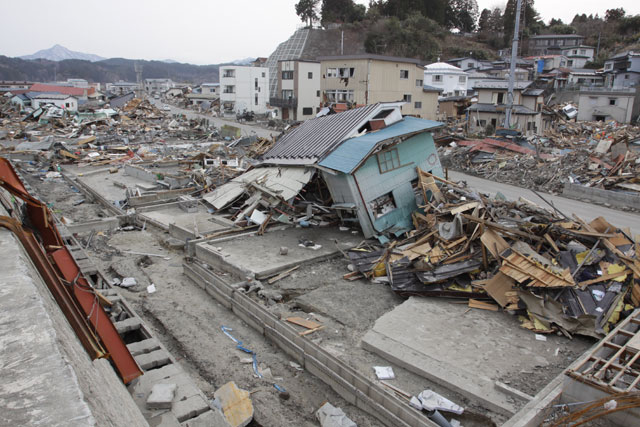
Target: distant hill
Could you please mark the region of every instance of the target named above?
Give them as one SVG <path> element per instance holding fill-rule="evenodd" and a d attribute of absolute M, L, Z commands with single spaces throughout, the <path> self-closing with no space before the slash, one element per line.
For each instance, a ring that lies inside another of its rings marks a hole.
<path fill-rule="evenodd" d="M 161 61 L 134 60 L 119 58 L 114 58 L 93 62 L 86 60 L 71 59 L 56 61 L 43 59 L 29 60 L 0 56 L 0 80 L 38 81 L 42 82 L 66 80 L 68 78 L 83 78 L 90 82 L 99 82 L 104 83 L 122 80 L 132 82 L 136 80 L 134 64 L 139 63 L 143 66 L 142 78 L 170 78 L 176 82 L 188 82 L 196 84 L 207 82 L 218 82 L 218 64 L 200 66 L 196 65 L 180 63 L 168 63 Z"/>
<path fill-rule="evenodd" d="M 94 62 L 106 59 L 97 55 L 86 53 L 72 51 L 63 46 L 56 44 L 52 48 L 40 50 L 33 54 L 19 57 L 19 58 L 28 60 L 37 59 L 46 59 L 52 61 L 59 61 L 72 59 L 84 60 Z"/>

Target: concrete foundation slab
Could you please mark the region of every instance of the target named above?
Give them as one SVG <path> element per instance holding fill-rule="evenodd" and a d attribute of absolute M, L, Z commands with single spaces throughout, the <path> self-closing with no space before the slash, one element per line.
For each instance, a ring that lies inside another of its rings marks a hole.
<path fill-rule="evenodd" d="M 245 236 L 223 241 L 210 241 L 196 244 L 196 254 L 198 258 L 224 271 L 234 274 L 239 277 L 252 276 L 261 279 L 301 264 L 305 264 L 329 258 L 341 254 L 338 248 L 345 250 L 356 245 L 362 239 L 361 235 L 355 236 L 346 232 L 342 232 L 335 228 L 292 228 L 276 231 L 270 231 L 261 236 Z M 322 247 L 316 250 L 306 247 L 299 247 L 300 240 L 311 241 Z M 283 245 L 289 249 L 287 255 L 280 255 L 280 249 Z"/>
<path fill-rule="evenodd" d="M 514 319 L 511 324 L 507 323 L 509 317 L 504 314 L 479 310 L 468 311 L 467 305 L 452 304 L 440 299 L 417 298 L 413 297 L 380 318 L 362 340 L 363 347 L 405 368 L 466 396 L 492 410 L 510 416 L 524 403 L 515 399 L 508 393 L 496 386 L 496 382 L 508 375 L 537 370 L 562 359 L 556 352 L 562 338 L 549 335 L 547 342 L 537 341 L 534 334 L 518 326 Z"/>
<path fill-rule="evenodd" d="M 204 206 L 198 204 L 197 212 L 186 212 L 179 207 L 178 204 L 173 204 L 160 209 L 143 211 L 140 215 L 144 217 L 148 217 L 168 227 L 171 223 L 185 229 L 195 234 L 196 227 L 198 234 L 203 235 L 209 234 L 226 228 L 217 222 L 211 221 L 211 215 Z"/>

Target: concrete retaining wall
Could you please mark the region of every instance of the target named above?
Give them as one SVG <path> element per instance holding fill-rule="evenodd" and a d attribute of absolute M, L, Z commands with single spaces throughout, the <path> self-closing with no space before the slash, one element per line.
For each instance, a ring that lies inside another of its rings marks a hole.
<path fill-rule="evenodd" d="M 299 335 L 294 328 L 278 319 L 260 305 L 245 295 L 235 291 L 235 287 L 226 283 L 223 279 L 196 263 L 183 263 L 184 272 L 187 276 L 224 306 L 230 309 L 239 317 L 281 348 L 286 353 L 312 374 L 319 378 L 349 402 L 370 414 L 388 426 L 437 426 L 433 422 L 407 404 L 338 359 L 308 339 Z"/>
<path fill-rule="evenodd" d="M 68 231 L 72 234 L 79 233 L 83 233 L 92 231 L 107 231 L 116 229 L 121 226 L 122 226 L 128 222 L 128 217 L 124 216 L 118 216 L 116 217 L 105 218 L 98 220 L 90 221 L 81 223 L 77 223 L 67 224 Z"/>
<path fill-rule="evenodd" d="M 627 192 L 620 192 L 588 187 L 568 183 L 564 185 L 563 195 L 571 198 L 586 199 L 596 202 L 603 203 L 607 203 L 612 206 L 619 207 L 629 207 L 637 209 L 640 209 L 640 196 Z"/>

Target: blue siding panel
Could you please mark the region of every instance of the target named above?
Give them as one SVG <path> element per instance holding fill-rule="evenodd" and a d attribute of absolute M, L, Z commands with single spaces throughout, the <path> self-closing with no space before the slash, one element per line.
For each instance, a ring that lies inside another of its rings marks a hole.
<path fill-rule="evenodd" d="M 383 129 L 373 132 L 368 133 L 362 136 L 349 139 L 341 143 L 337 148 L 318 163 L 321 166 L 345 173 L 350 173 L 359 165 L 376 146 L 380 142 L 396 137 L 417 132 L 433 129 L 444 125 L 439 122 L 411 117 L 406 117 L 401 121 L 393 124 Z"/>

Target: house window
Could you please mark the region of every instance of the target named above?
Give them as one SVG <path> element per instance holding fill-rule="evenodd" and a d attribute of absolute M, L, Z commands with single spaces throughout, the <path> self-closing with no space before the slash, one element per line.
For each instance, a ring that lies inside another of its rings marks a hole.
<path fill-rule="evenodd" d="M 418 101 L 417 100 L 414 104 L 414 108 L 417 109 L 421 109 L 422 107 L 422 102 Z"/>
<path fill-rule="evenodd" d="M 375 219 L 377 219 L 392 211 L 396 209 L 396 203 L 392 193 L 390 192 L 366 203 L 369 209 L 373 215 Z"/>
<path fill-rule="evenodd" d="M 466 83 L 466 76 L 459 76 L 459 83 L 464 83 L 462 84 Z"/>
<path fill-rule="evenodd" d="M 568 60 L 567 66 L 568 65 L 570 67 L 574 66 L 573 65 L 573 60 Z"/>
<path fill-rule="evenodd" d="M 440 75 L 433 75 L 432 81 L 435 82 L 441 82 L 443 81 L 442 78 L 444 76 Z"/>
<path fill-rule="evenodd" d="M 382 174 L 398 168 L 400 167 L 399 157 L 397 148 L 392 148 L 392 149 L 378 153 L 377 157 L 379 168 L 380 173 Z"/>
<path fill-rule="evenodd" d="M 317 90 L 316 93 L 316 97 L 320 97 L 320 90 Z"/>
<path fill-rule="evenodd" d="M 625 79 L 629 79 L 629 74 L 625 74 L 625 78 L 624 76 Z"/>
<path fill-rule="evenodd" d="M 497 100 L 497 104 L 503 104 L 504 100 L 504 93 L 497 93 L 497 97 L 496 95 Z"/>
<path fill-rule="evenodd" d="M 416 86 L 418 87 L 422 87 L 423 85 L 423 80 L 419 79 L 417 79 L 416 82 Z"/>
<path fill-rule="evenodd" d="M 71 107 L 70 103 L 65 103 L 66 108 L 70 108 Z"/>
<path fill-rule="evenodd" d="M 354 98 L 354 90 L 328 90 L 324 92 L 328 101 L 333 102 L 342 102 L 346 101 L 349 102 L 353 102 Z"/>
<path fill-rule="evenodd" d="M 258 89 L 258 78 L 255 78 L 255 89 Z"/>
<path fill-rule="evenodd" d="M 282 79 L 285 80 L 293 80 L 293 71 L 282 71 Z"/>
<path fill-rule="evenodd" d="M 354 76 L 355 72 L 355 68 L 352 68 L 344 67 L 342 68 L 338 68 L 338 77 L 343 78 L 355 77 Z"/>
<path fill-rule="evenodd" d="M 294 95 L 293 90 L 282 90 L 282 98 L 285 99 L 289 99 L 293 98 Z"/>
<path fill-rule="evenodd" d="M 409 71 L 407 70 L 400 70 L 400 79 L 408 79 L 409 77 Z"/>
<path fill-rule="evenodd" d="M 616 105 L 616 99 L 614 98 L 609 98 L 609 105 Z"/>
<path fill-rule="evenodd" d="M 327 74 L 326 74 L 328 78 L 335 77 L 337 77 L 338 73 L 337 68 L 328 68 L 327 70 Z"/>
<path fill-rule="evenodd" d="M 255 94 L 255 104 L 257 107 L 258 103 L 258 94 Z"/>
<path fill-rule="evenodd" d="M 411 94 L 404 94 L 403 99 L 404 102 L 408 102 L 410 103 L 412 98 Z"/>
<path fill-rule="evenodd" d="M 223 73 L 223 77 L 227 78 L 231 78 L 235 77 L 235 70 L 231 69 L 225 69 Z"/>
<path fill-rule="evenodd" d="M 231 85 L 226 85 L 224 86 L 224 90 L 223 92 L 227 94 L 231 94 L 235 93 L 235 86 Z"/>
<path fill-rule="evenodd" d="M 263 77 L 261 78 L 265 78 L 266 75 L 265 72 L 262 72 L 261 76 Z"/>
<path fill-rule="evenodd" d="M 305 115 L 312 115 L 313 113 L 313 108 L 311 107 L 304 107 L 302 110 L 302 114 Z"/>
<path fill-rule="evenodd" d="M 313 79 L 313 72 L 308 72 L 308 79 Z"/>

